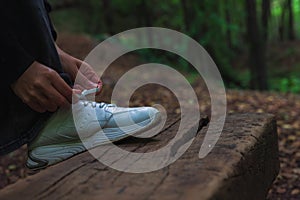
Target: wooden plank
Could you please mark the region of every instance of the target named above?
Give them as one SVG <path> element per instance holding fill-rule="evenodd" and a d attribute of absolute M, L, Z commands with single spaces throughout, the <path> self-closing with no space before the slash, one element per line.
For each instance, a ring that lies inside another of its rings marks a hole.
<path fill-rule="evenodd" d="M 265 114 L 228 115 L 223 132 L 217 144 L 211 153 L 203 159 L 198 159 L 198 153 L 204 137 L 206 129 L 201 130 L 188 150 L 181 158 L 171 165 L 165 168 L 151 173 L 135 174 L 125 173 L 114 170 L 100 163 L 87 153 L 76 156 L 62 163 L 44 170 L 39 173 L 5 188 L 0 191 L 0 199 L 44 199 L 170 199 L 263 199 L 267 193 L 268 189 L 278 172 L 279 168 L 276 123 L 273 116 Z M 148 152 L 159 148 L 167 144 L 177 131 L 179 123 L 178 118 L 173 117 L 173 121 L 169 121 L 164 131 L 152 141 L 138 140 L 127 140 L 117 145 L 129 151 L 140 152 Z M 186 125 L 186 131 L 196 126 L 198 122 L 192 122 Z"/>

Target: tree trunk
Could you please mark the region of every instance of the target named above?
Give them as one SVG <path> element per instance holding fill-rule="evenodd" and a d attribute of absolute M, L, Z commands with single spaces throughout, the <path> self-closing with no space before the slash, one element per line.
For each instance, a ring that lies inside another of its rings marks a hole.
<path fill-rule="evenodd" d="M 282 2 L 282 11 L 280 20 L 279 29 L 279 37 L 280 41 L 284 41 L 286 38 L 290 38 L 289 32 L 290 34 L 289 28 L 290 30 L 289 23 L 291 22 L 287 23 L 286 21 L 286 17 L 288 13 L 289 15 L 289 10 L 290 10 L 293 8 L 289 9 L 289 4 L 292 5 L 290 1 L 289 3 L 289 0 L 286 0 Z M 291 21 L 292 21 L 292 28 L 293 30 L 293 13 L 292 11 L 292 16 L 290 15 L 288 20 Z M 292 33 L 294 32 L 292 31 L 291 31 Z M 290 20 L 291 18 L 292 20 Z M 288 23 L 288 27 L 287 25 Z"/>
<path fill-rule="evenodd" d="M 111 4 L 110 0 L 102 0 L 102 7 L 104 19 L 104 21 L 107 31 L 110 35 L 114 35 L 114 32 L 112 26 L 113 28 L 113 20 L 114 22 L 112 15 L 113 17 L 112 13 L 113 13 L 112 11 Z"/>
<path fill-rule="evenodd" d="M 294 19 L 293 6 L 292 7 L 293 1 L 291 0 L 287 0 L 288 11 L 289 15 L 288 30 L 288 39 L 292 41 L 295 40 L 294 22 Z"/>
<path fill-rule="evenodd" d="M 188 35 L 194 39 L 198 41 L 200 41 L 202 37 L 207 30 L 206 26 L 206 20 L 198 17 L 198 13 L 196 12 L 206 12 L 205 1 L 205 0 L 200 1 L 190 0 L 181 0 L 181 6 L 183 10 L 183 14 L 184 28 Z"/>
<path fill-rule="evenodd" d="M 143 0 L 141 5 L 143 13 L 144 13 L 143 18 L 144 16 L 145 25 L 148 27 L 152 27 L 153 25 L 152 18 L 151 9 L 149 9 L 148 2 L 145 0 Z"/>
<path fill-rule="evenodd" d="M 191 20 L 189 18 L 189 14 L 190 10 L 188 9 L 187 2 L 186 0 L 181 0 L 181 5 L 183 10 L 183 14 L 184 28 L 186 32 L 189 32 L 190 28 L 190 24 Z"/>
<path fill-rule="evenodd" d="M 251 63 L 250 61 L 251 67 L 250 66 L 251 77 L 250 86 L 252 89 L 267 90 L 268 88 L 267 78 L 267 74 L 265 58 L 265 43 L 262 37 L 258 24 L 257 19 L 256 0 L 246 0 L 246 14 L 247 12 L 246 19 L 248 35 L 248 39 L 250 51 L 250 57 Z"/>
<path fill-rule="evenodd" d="M 70 8 L 76 7 L 78 6 L 78 2 L 77 2 L 74 0 L 62 0 L 64 1 L 59 1 L 59 3 L 53 4 L 51 4 L 52 9 L 55 11 L 62 10 Z"/>
<path fill-rule="evenodd" d="M 268 39 L 268 35 L 269 19 L 271 11 L 271 7 L 270 0 L 263 0 L 262 3 L 262 24 L 263 34 L 263 38 L 265 41 Z"/>
<path fill-rule="evenodd" d="M 231 26 L 232 21 L 230 13 L 230 10 L 232 5 L 228 4 L 230 3 L 228 1 L 226 6 L 225 4 L 225 17 L 227 25 L 226 32 L 227 43 L 229 48 L 232 49 L 233 46 L 232 41 L 232 34 L 230 26 Z"/>

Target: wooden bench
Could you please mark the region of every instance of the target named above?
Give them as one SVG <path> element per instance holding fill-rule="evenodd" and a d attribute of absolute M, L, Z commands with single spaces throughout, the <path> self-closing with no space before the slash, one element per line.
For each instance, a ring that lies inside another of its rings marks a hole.
<path fill-rule="evenodd" d="M 265 199 L 269 188 L 277 175 L 279 170 L 277 135 L 276 122 L 271 114 L 235 114 L 228 116 L 221 136 L 217 144 L 209 155 L 203 159 L 198 159 L 198 153 L 206 131 L 206 127 L 201 128 L 198 133 L 192 145 L 182 157 L 170 166 L 155 172 L 140 174 L 123 173 L 110 168 L 99 162 L 87 152 L 83 153 L 57 165 L 51 167 L 5 188 L 0 191 L 0 200 L 6 200 L 21 199 L 25 200 L 42 199 L 146 199 L 156 199 L 161 200 L 172 199 Z M 151 148 L 155 149 L 166 144 L 174 135 L 178 127 L 179 117 L 174 115 L 171 121 L 169 120 L 163 132 L 150 142 L 146 140 L 132 138 L 117 144 L 125 149 L 146 153 Z M 204 126 L 207 121 L 203 118 L 199 125 Z M 189 127 L 193 128 L 193 122 Z"/>

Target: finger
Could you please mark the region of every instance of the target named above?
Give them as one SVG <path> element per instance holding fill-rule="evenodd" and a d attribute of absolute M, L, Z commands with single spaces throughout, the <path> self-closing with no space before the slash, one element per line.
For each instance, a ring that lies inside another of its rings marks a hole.
<path fill-rule="evenodd" d="M 67 106 L 69 103 L 65 97 L 59 92 L 54 88 L 50 86 L 48 89 L 46 94 L 45 94 L 50 101 L 55 103 L 56 106 L 59 107 Z"/>
<path fill-rule="evenodd" d="M 100 90 L 95 94 L 98 95 L 102 92 L 103 84 L 101 80 L 100 80 L 97 85 L 97 88 Z"/>
<path fill-rule="evenodd" d="M 97 82 L 93 82 L 86 77 L 86 75 L 81 73 L 81 71 L 79 71 L 77 75 L 76 83 L 83 87 L 85 89 L 92 89 L 97 87 Z"/>
<path fill-rule="evenodd" d="M 38 93 L 36 97 L 36 100 L 34 100 L 40 104 L 38 105 L 40 105 L 48 111 L 50 112 L 54 112 L 58 109 L 59 105 L 54 101 L 50 98 L 44 94 L 40 93 Z M 46 92 L 47 94 L 49 93 L 47 92 Z"/>
<path fill-rule="evenodd" d="M 75 94 L 79 95 L 83 92 L 82 91 L 81 89 L 73 88 L 73 94 Z"/>
<path fill-rule="evenodd" d="M 95 83 L 98 83 L 100 81 L 100 77 L 98 75 L 95 71 L 88 63 L 81 61 L 82 64 L 81 65 L 80 72 L 91 81 Z"/>
<path fill-rule="evenodd" d="M 96 87 L 99 88 L 99 92 L 96 93 L 96 95 L 100 94 L 102 87 L 102 83 L 98 75 L 97 74 L 89 64 L 83 61 L 76 59 L 76 62 L 79 69 L 80 67 L 80 71 L 78 73 L 76 82 L 82 85 L 86 89 L 92 89 Z"/>
<path fill-rule="evenodd" d="M 37 112 L 42 113 L 46 112 L 46 109 L 41 106 L 38 102 L 32 101 L 30 101 L 26 103 L 30 108 Z"/>
<path fill-rule="evenodd" d="M 35 104 L 38 104 L 38 107 L 42 107 L 42 108 L 51 112 L 52 112 L 56 111 L 57 107 L 53 101 L 49 101 L 49 99 L 43 94 L 47 94 L 49 89 L 50 88 L 45 85 L 38 86 L 42 89 L 38 90 L 33 90 L 27 91 L 27 97 L 29 97 L 31 103 L 32 101 L 34 105 Z"/>
<path fill-rule="evenodd" d="M 81 90 L 73 89 L 73 93 L 72 104 L 74 104 L 78 103 L 78 102 L 80 99 L 81 93 L 82 91 Z"/>
<path fill-rule="evenodd" d="M 71 104 L 72 100 L 72 88 L 59 76 L 56 72 L 52 77 L 51 83 L 56 90 L 63 96 L 64 96 L 66 100 L 68 100 Z"/>
<path fill-rule="evenodd" d="M 37 101 L 39 98 L 34 89 L 30 89 L 32 90 L 25 90 L 23 94 L 22 95 L 22 99 L 25 104 L 26 104 L 32 109 L 40 113 L 46 112 L 45 106 L 44 108 L 42 105 L 38 102 L 40 101 Z"/>
<path fill-rule="evenodd" d="M 86 89 L 84 88 L 78 84 L 75 84 L 73 87 L 73 89 L 79 90 L 80 92 L 80 93 L 84 90 Z"/>

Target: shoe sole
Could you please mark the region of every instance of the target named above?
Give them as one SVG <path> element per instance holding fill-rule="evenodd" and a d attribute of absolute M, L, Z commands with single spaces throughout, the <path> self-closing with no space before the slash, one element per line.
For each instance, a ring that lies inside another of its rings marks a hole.
<path fill-rule="evenodd" d="M 87 150 L 87 149 L 91 149 L 101 145 L 110 144 L 108 143 L 119 141 L 126 138 L 130 136 L 134 136 L 139 134 L 150 129 L 156 125 L 161 119 L 159 112 L 151 119 L 149 119 L 139 123 L 139 124 L 121 128 L 127 132 L 120 133 L 117 128 L 104 129 L 100 132 L 95 134 L 89 138 L 83 139 L 83 143 L 81 140 L 68 143 L 51 145 L 38 147 L 28 152 L 28 157 L 26 165 L 29 169 L 34 170 L 39 170 L 58 163 L 81 153 Z M 142 127 L 144 124 L 148 124 L 140 129 L 134 129 L 137 131 L 131 131 L 138 126 L 137 125 Z M 114 139 L 109 137 L 114 136 Z M 110 132 L 106 134 L 105 132 Z M 107 136 L 105 138 L 104 134 Z M 120 134 L 117 136 L 115 135 Z"/>

